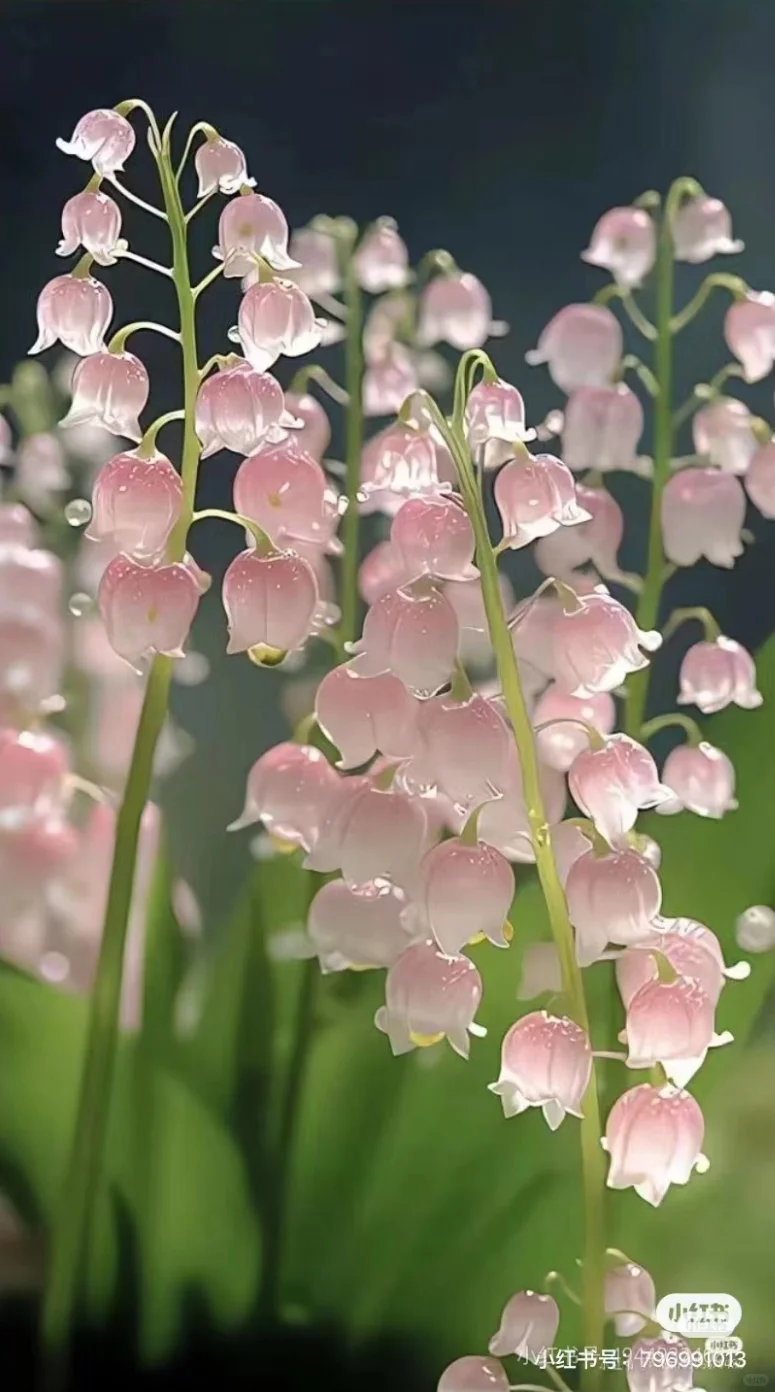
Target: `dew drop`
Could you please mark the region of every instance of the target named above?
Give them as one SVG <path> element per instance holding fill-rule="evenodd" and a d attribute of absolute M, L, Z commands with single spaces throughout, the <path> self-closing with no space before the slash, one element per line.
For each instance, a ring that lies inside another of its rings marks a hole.
<path fill-rule="evenodd" d="M 77 592 L 72 595 L 68 602 L 68 608 L 70 613 L 75 617 L 82 617 L 89 613 L 93 606 L 93 598 L 88 594 L 84 592 Z"/>
<path fill-rule="evenodd" d="M 69 525 L 73 527 L 81 527 L 87 525 L 92 517 L 92 507 L 90 502 L 86 499 L 74 499 L 67 503 L 64 509 L 64 514 Z"/>
<path fill-rule="evenodd" d="M 775 947 L 775 912 L 771 907 L 762 905 L 748 907 L 736 920 L 736 941 L 742 950 L 752 953 L 765 952 Z"/>

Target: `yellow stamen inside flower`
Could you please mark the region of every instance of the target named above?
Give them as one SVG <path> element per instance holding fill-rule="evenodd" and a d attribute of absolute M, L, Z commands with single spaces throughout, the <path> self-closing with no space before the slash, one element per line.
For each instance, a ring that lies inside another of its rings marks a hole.
<path fill-rule="evenodd" d="M 298 843 L 275 835 L 270 832 L 269 839 L 273 848 L 278 854 L 287 855 L 294 853 L 299 848 Z"/>
<path fill-rule="evenodd" d="M 279 665 L 286 656 L 286 651 L 270 647 L 264 644 L 257 644 L 247 650 L 247 655 L 251 662 L 258 666 L 267 667 L 273 667 Z"/>
<path fill-rule="evenodd" d="M 444 1036 L 443 1032 L 432 1035 L 421 1035 L 410 1031 L 410 1040 L 418 1047 L 423 1048 L 432 1046 L 442 1040 Z"/>

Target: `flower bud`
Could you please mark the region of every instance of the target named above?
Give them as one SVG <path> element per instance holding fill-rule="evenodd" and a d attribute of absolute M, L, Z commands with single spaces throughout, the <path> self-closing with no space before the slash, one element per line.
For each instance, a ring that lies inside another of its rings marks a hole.
<path fill-rule="evenodd" d="M 730 213 L 721 200 L 703 195 L 685 199 L 672 220 L 673 253 L 677 260 L 697 264 L 707 261 L 717 254 L 736 254 L 744 249 L 743 242 L 732 237 L 732 225 Z"/>
<path fill-rule="evenodd" d="M 227 195 L 237 193 L 242 186 L 253 185 L 255 181 L 248 177 L 245 155 L 238 145 L 218 135 L 213 137 L 209 137 L 196 149 L 194 163 L 199 182 L 198 198 L 206 197 L 218 190 Z"/>
<path fill-rule="evenodd" d="M 686 1184 L 695 1168 L 702 1174 L 708 1167 L 708 1161 L 701 1151 L 704 1135 L 704 1121 L 700 1107 L 690 1094 L 670 1086 L 658 1088 L 645 1083 L 627 1091 L 618 1098 L 609 1113 L 603 1145 L 611 1158 L 607 1186 L 614 1189 L 634 1188 L 637 1194 L 655 1207 L 659 1206 L 671 1184 Z"/>
<path fill-rule="evenodd" d="M 436 1392 L 509 1392 L 509 1380 L 502 1366 L 497 1359 L 475 1356 L 467 1356 L 459 1359 L 449 1365 L 442 1375 L 438 1383 Z"/>
<path fill-rule="evenodd" d="M 669 1080 L 678 1086 L 685 1087 L 702 1065 L 708 1049 L 716 1040 L 714 1033 L 714 1005 L 696 982 L 682 976 L 670 982 L 657 980 L 647 982 L 637 990 L 630 1000 L 627 1009 L 625 1038 L 628 1045 L 627 1065 L 632 1068 L 649 1068 L 661 1064 Z"/>
<path fill-rule="evenodd" d="M 129 121 L 114 109 L 97 109 L 89 112 L 78 120 L 70 142 L 59 138 L 56 142 L 57 148 L 61 151 L 92 163 L 95 172 L 103 176 L 109 176 L 123 170 L 125 161 L 133 151 L 135 143 L 135 133 Z"/>
<path fill-rule="evenodd" d="M 481 1000 L 482 984 L 479 972 L 467 957 L 447 958 L 429 944 L 417 944 L 407 948 L 389 968 L 386 981 L 386 1005 L 378 1010 L 375 1017 L 375 1026 L 388 1036 L 393 1053 L 398 1056 L 416 1047 L 427 1047 L 446 1037 L 454 1050 L 464 1058 L 468 1058 L 470 1049 L 469 1032 L 483 1033 L 474 1023 L 474 1017 Z"/>
<path fill-rule="evenodd" d="M 181 514 L 183 493 L 181 478 L 167 457 L 158 453 L 150 460 L 131 452 L 116 455 L 104 465 L 97 475 L 93 486 L 92 499 L 93 512 L 87 535 L 98 540 L 113 540 L 121 550 L 138 558 L 148 560 L 161 554 Z"/>
<path fill-rule="evenodd" d="M 628 1337 L 639 1332 L 654 1315 L 656 1303 L 656 1293 L 653 1279 L 645 1269 L 630 1261 L 621 1265 L 611 1268 L 606 1272 L 604 1290 L 606 1315 L 613 1316 L 616 1334 L 621 1337 Z M 642 1312 L 642 1319 L 637 1312 Z"/>
<path fill-rule="evenodd" d="M 744 478 L 744 487 L 752 503 L 764 517 L 771 520 L 775 518 L 775 443 L 772 442 L 759 447 L 752 457 L 748 470 Z"/>
<path fill-rule="evenodd" d="M 743 551 L 742 534 L 745 518 L 745 494 L 738 478 L 714 468 L 692 468 L 681 471 L 668 480 L 662 495 L 661 510 L 663 541 L 666 559 L 679 566 L 692 566 L 703 557 L 716 565 L 730 570 Z"/>
<path fill-rule="evenodd" d="M 393 343 L 381 356 L 373 358 L 366 368 L 363 379 L 363 408 L 365 417 L 373 417 L 398 414 L 406 399 L 420 386 L 415 362 L 408 350 L 399 343 Z"/>
<path fill-rule="evenodd" d="M 292 546 L 299 541 L 324 548 L 330 542 L 339 520 L 334 493 L 329 489 L 321 465 L 297 445 L 294 437 L 279 444 L 262 446 L 242 462 L 234 478 L 233 490 L 234 506 L 239 513 L 257 523 L 277 546 Z"/>
<path fill-rule="evenodd" d="M 638 1340 L 631 1350 L 627 1366 L 627 1380 L 629 1392 L 691 1392 L 693 1385 L 693 1373 L 692 1352 L 683 1340 L 672 1336 L 663 1336 L 656 1339 L 645 1338 Z"/>
<path fill-rule="evenodd" d="M 463 814 L 514 787 L 519 782 L 514 742 L 504 718 L 494 703 L 475 693 L 462 703 L 445 694 L 422 705 L 418 712 L 418 739 L 416 755 L 400 776 L 409 788 L 421 793 L 437 787 Z"/>
<path fill-rule="evenodd" d="M 678 705 L 696 704 L 704 714 L 713 714 L 733 703 L 744 709 L 756 709 L 762 704 L 763 697 L 756 687 L 756 671 L 753 658 L 741 644 L 723 635 L 714 640 L 699 642 L 688 649 L 682 661 L 679 678 L 680 684 Z"/>
<path fill-rule="evenodd" d="M 462 580 L 474 576 L 473 557 L 475 544 L 473 530 L 466 511 L 455 498 L 432 496 L 414 497 L 404 502 L 393 520 L 389 540 L 399 556 L 407 577 L 411 580 L 424 576 Z"/>
<path fill-rule="evenodd" d="M 751 460 L 758 448 L 758 442 L 753 427 L 753 418 L 747 406 L 737 399 L 722 397 L 696 411 L 692 425 L 694 446 L 697 454 L 707 457 L 709 463 L 731 474 L 742 475 L 746 473 Z"/>
<path fill-rule="evenodd" d="M 324 973 L 340 971 L 350 968 L 389 968 L 410 943 L 411 937 L 403 918 L 407 902 L 403 892 L 383 879 L 354 888 L 342 879 L 325 883 L 312 900 L 306 930 L 314 946 Z"/>
<path fill-rule="evenodd" d="M 563 391 L 571 393 L 582 387 L 601 387 L 608 384 L 616 371 L 623 353 L 623 339 L 621 327 L 616 317 L 607 307 L 593 304 L 570 304 L 559 311 L 541 333 L 537 347 L 526 355 L 526 361 L 531 365 L 546 363 L 553 381 Z"/>
<path fill-rule="evenodd" d="M 744 377 L 747 382 L 757 382 L 767 377 L 775 362 L 775 295 L 769 292 L 759 294 L 749 293 L 744 300 L 734 300 L 726 313 L 724 321 L 724 338 L 730 350 L 743 366 Z"/>
<path fill-rule="evenodd" d="M 593 593 L 578 600 L 578 608 L 558 613 L 554 626 L 554 674 L 559 684 L 578 697 L 617 690 L 628 674 L 646 668 L 648 661 L 639 650 L 639 645 L 654 653 L 662 644 L 661 634 L 655 630 L 645 632 L 639 629 L 631 613 L 610 595 Z"/>
<path fill-rule="evenodd" d="M 224 278 L 241 278 L 253 276 L 257 271 L 257 258 L 261 257 L 273 270 L 281 271 L 293 268 L 295 264 L 288 254 L 288 224 L 282 211 L 272 199 L 257 193 L 249 193 L 233 199 L 224 207 L 219 220 L 219 244 L 213 254 L 224 263 Z"/>
<path fill-rule="evenodd" d="M 244 550 L 229 564 L 223 579 L 222 598 L 229 629 L 228 653 L 249 652 L 258 661 L 274 665 L 288 652 L 300 646 L 309 635 L 318 600 L 318 589 L 314 573 L 308 562 L 292 552 L 274 552 L 262 557 L 254 550 Z"/>
<path fill-rule="evenodd" d="M 326 873 L 339 869 L 345 880 L 354 885 L 362 885 L 378 879 L 388 880 L 404 890 L 414 885 L 426 829 L 425 813 L 419 801 L 410 799 L 400 791 L 378 789 L 369 777 L 352 777 L 342 782 L 335 798 L 327 807 L 317 840 L 305 863 L 305 867 Z"/>
<path fill-rule="evenodd" d="M 413 752 L 416 736 L 417 704 L 398 678 L 389 672 L 374 676 L 359 676 L 350 664 L 342 664 L 325 675 L 317 689 L 315 704 L 315 715 L 319 727 L 340 752 L 339 768 L 352 769 L 367 763 L 377 752 L 389 758 L 405 758 Z"/>
<path fill-rule="evenodd" d="M 501 1355 L 512 1354 L 540 1365 L 546 1351 L 552 1347 L 559 1327 L 560 1313 L 557 1303 L 551 1296 L 523 1290 L 512 1296 L 503 1310 L 499 1330 L 489 1342 L 489 1352 Z"/>
<path fill-rule="evenodd" d="M 104 336 L 113 315 L 113 302 L 109 291 L 103 284 L 90 276 L 79 277 L 67 274 L 56 277 L 44 286 L 37 300 L 38 337 L 28 353 L 36 354 L 52 346 L 56 341 L 80 356 L 86 357 L 104 351 Z"/>
<path fill-rule="evenodd" d="M 525 408 L 521 393 L 513 385 L 497 378 L 494 382 L 481 381 L 472 389 L 466 404 L 465 418 L 467 438 L 472 450 L 476 450 L 490 442 L 500 442 L 507 446 L 526 439 Z"/>
<path fill-rule="evenodd" d="M 616 723 L 616 709 L 612 698 L 607 692 L 585 697 L 574 696 L 556 683 L 552 683 L 539 697 L 533 712 L 532 720 L 536 733 L 536 742 L 540 758 L 552 768 L 567 772 L 577 755 L 589 747 L 589 738 L 579 721 L 604 735 L 610 734 Z"/>
<path fill-rule="evenodd" d="M 622 382 L 611 385 L 586 385 L 573 390 L 566 404 L 562 434 L 562 454 L 567 467 L 576 472 L 592 469 L 605 473 L 617 470 L 639 473 L 645 472 L 644 462 L 637 456 L 637 448 L 643 431 L 644 421 L 643 408 L 636 394 Z"/>
<path fill-rule="evenodd" d="M 276 442 L 285 437 L 285 427 L 289 422 L 281 386 L 271 374 L 255 370 L 248 362 L 238 361 L 235 365 L 221 367 L 218 372 L 206 378 L 198 392 L 195 411 L 195 426 L 197 435 L 203 447 L 201 457 L 205 459 L 223 448 L 244 456 L 250 454 L 263 444 Z"/>
<path fill-rule="evenodd" d="M 312 227 L 294 230 L 291 236 L 290 254 L 297 266 L 292 272 L 292 278 L 306 294 L 313 298 L 335 294 L 341 288 L 341 273 L 335 237 Z"/>
<path fill-rule="evenodd" d="M 394 224 L 386 218 L 375 225 L 365 233 L 353 257 L 353 264 L 358 282 L 363 289 L 374 295 L 401 288 L 407 283 L 409 274 L 408 251 Z"/>
<path fill-rule="evenodd" d="M 659 913 L 662 895 L 659 879 L 653 867 L 634 850 L 628 849 L 600 857 L 590 850 L 577 859 L 570 869 L 566 885 L 569 918 L 576 931 L 576 958 L 582 968 L 600 959 L 609 943 L 625 946 L 636 944 L 653 937 L 652 921 Z"/>
<path fill-rule="evenodd" d="M 289 281 L 276 278 L 272 281 L 253 285 L 244 294 L 239 310 L 237 331 L 246 359 L 257 372 L 264 372 L 273 365 L 280 355 L 295 357 L 309 353 L 321 343 L 322 326 L 315 316 L 311 302 L 299 288 Z"/>
<path fill-rule="evenodd" d="M 106 266 L 114 264 L 117 258 L 117 253 L 126 247 L 126 242 L 121 241 L 122 214 L 120 209 L 112 198 L 101 191 L 85 189 L 67 201 L 63 208 L 61 222 L 62 238 L 55 252 L 60 256 L 70 256 L 81 247 L 100 265 Z"/>
<path fill-rule="evenodd" d="M 428 347 L 440 342 L 446 342 L 461 352 L 482 346 L 489 336 L 492 316 L 491 298 L 483 285 L 473 274 L 454 272 L 436 276 L 427 283 L 420 295 L 418 308 L 417 341 L 420 346 Z"/>
<path fill-rule="evenodd" d="M 62 742 L 44 731 L 0 729 L 0 828 L 11 829 L 23 825 L 35 817 L 39 818 L 52 814 L 62 799 L 65 777 L 69 768 L 68 752 Z"/>
<path fill-rule="evenodd" d="M 111 645 L 118 654 L 131 664 L 153 653 L 180 658 L 199 603 L 200 590 L 192 570 L 183 562 L 164 565 L 143 565 L 121 553 L 108 564 L 99 585 L 97 602 Z"/>
<path fill-rule="evenodd" d="M 494 495 L 503 526 L 504 541 L 512 548 L 524 547 L 536 538 L 548 535 L 561 526 L 572 526 L 589 520 L 589 514 L 578 504 L 575 485 L 571 473 L 560 460 L 549 454 L 533 456 L 526 454 L 504 465 L 495 478 Z"/>
<path fill-rule="evenodd" d="M 268 831 L 277 838 L 300 846 L 308 852 L 314 845 L 328 807 L 340 790 L 341 779 L 320 750 L 314 747 L 285 742 L 268 749 L 252 766 L 248 774 L 245 806 L 239 818 L 228 827 L 231 832 L 261 821 Z"/>
<path fill-rule="evenodd" d="M 504 927 L 514 894 L 514 876 L 510 865 L 496 849 L 481 843 L 471 846 L 453 837 L 433 847 L 424 857 L 420 867 L 418 906 L 440 950 L 448 956 L 456 956 L 469 941 L 481 935 L 496 946 L 507 947 Z"/>
<path fill-rule="evenodd" d="M 619 285 L 628 289 L 638 287 L 654 265 L 656 250 L 656 232 L 653 220 L 645 209 L 633 207 L 616 207 L 605 213 L 598 221 L 593 231 L 590 245 L 582 254 L 582 259 L 591 264 L 608 270 Z"/>
<path fill-rule="evenodd" d="M 61 422 L 61 426 L 100 425 L 112 433 L 139 442 L 142 436 L 139 415 L 147 404 L 150 388 L 148 374 L 142 362 L 132 353 L 99 352 L 81 360 L 75 367 L 72 385 L 72 400 L 68 413 Z"/>
<path fill-rule="evenodd" d="M 431 696 L 451 679 L 457 653 L 459 632 L 456 614 L 441 590 L 429 583 L 388 591 L 374 603 L 366 615 L 361 638 L 353 650 L 359 654 L 356 671 L 362 675 L 377 675 L 383 672 L 393 672 L 411 691 L 422 697 Z"/>
<path fill-rule="evenodd" d="M 533 1106 L 541 1107 L 549 1129 L 556 1130 L 568 1113 L 580 1118 L 583 1098 L 591 1075 L 592 1055 L 588 1035 L 570 1019 L 553 1016 L 542 1010 L 525 1015 L 509 1029 L 503 1040 L 499 1080 L 489 1089 L 500 1096 L 505 1117 L 512 1117 Z M 493 1352 L 506 1351 L 490 1346 Z"/>
<path fill-rule="evenodd" d="M 619 846 L 636 822 L 638 810 L 653 807 L 672 798 L 672 792 L 659 782 L 656 765 L 648 750 L 626 735 L 618 733 L 607 737 L 603 749 L 585 751 L 577 756 L 568 774 L 569 791 L 580 810 L 593 821 L 597 830 L 613 846 Z"/>
<path fill-rule="evenodd" d="M 738 808 L 738 803 L 734 796 L 735 776 L 734 766 L 724 753 L 706 741 L 696 746 L 684 745 L 675 747 L 668 756 L 663 767 L 662 781 L 674 794 L 673 801 L 657 809 L 668 814 L 684 808 L 704 817 L 719 819 L 727 812 Z"/>
<path fill-rule="evenodd" d="M 576 498 L 578 506 L 589 515 L 589 520 L 571 528 L 564 528 L 538 540 L 535 553 L 536 562 L 544 574 L 573 583 L 578 568 L 590 562 L 604 579 L 619 580 L 622 574 L 618 564 L 618 549 L 624 535 L 624 517 L 618 504 L 606 488 L 588 488 L 581 484 L 576 484 Z"/>

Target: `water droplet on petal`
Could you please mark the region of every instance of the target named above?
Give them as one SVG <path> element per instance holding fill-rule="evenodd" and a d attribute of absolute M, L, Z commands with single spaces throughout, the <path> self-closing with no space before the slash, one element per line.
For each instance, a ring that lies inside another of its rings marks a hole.
<path fill-rule="evenodd" d="M 71 527 L 79 527 L 86 526 L 92 518 L 92 507 L 90 502 L 86 499 L 74 499 L 67 503 L 64 509 L 64 516 Z"/>
<path fill-rule="evenodd" d="M 768 951 L 775 947 L 775 910 L 765 904 L 748 907 L 736 920 L 736 940 L 739 947 L 745 951 L 755 953 Z"/>

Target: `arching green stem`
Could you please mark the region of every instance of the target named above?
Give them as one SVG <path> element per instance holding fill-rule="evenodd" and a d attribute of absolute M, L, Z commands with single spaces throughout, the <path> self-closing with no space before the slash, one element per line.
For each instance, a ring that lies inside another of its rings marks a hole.
<path fill-rule="evenodd" d="M 676 727 L 682 729 L 687 735 L 689 744 L 693 746 L 699 745 L 703 739 L 702 732 L 694 719 L 684 714 L 676 712 L 655 717 L 641 726 L 640 735 L 641 740 L 646 742 L 663 729 Z"/>

